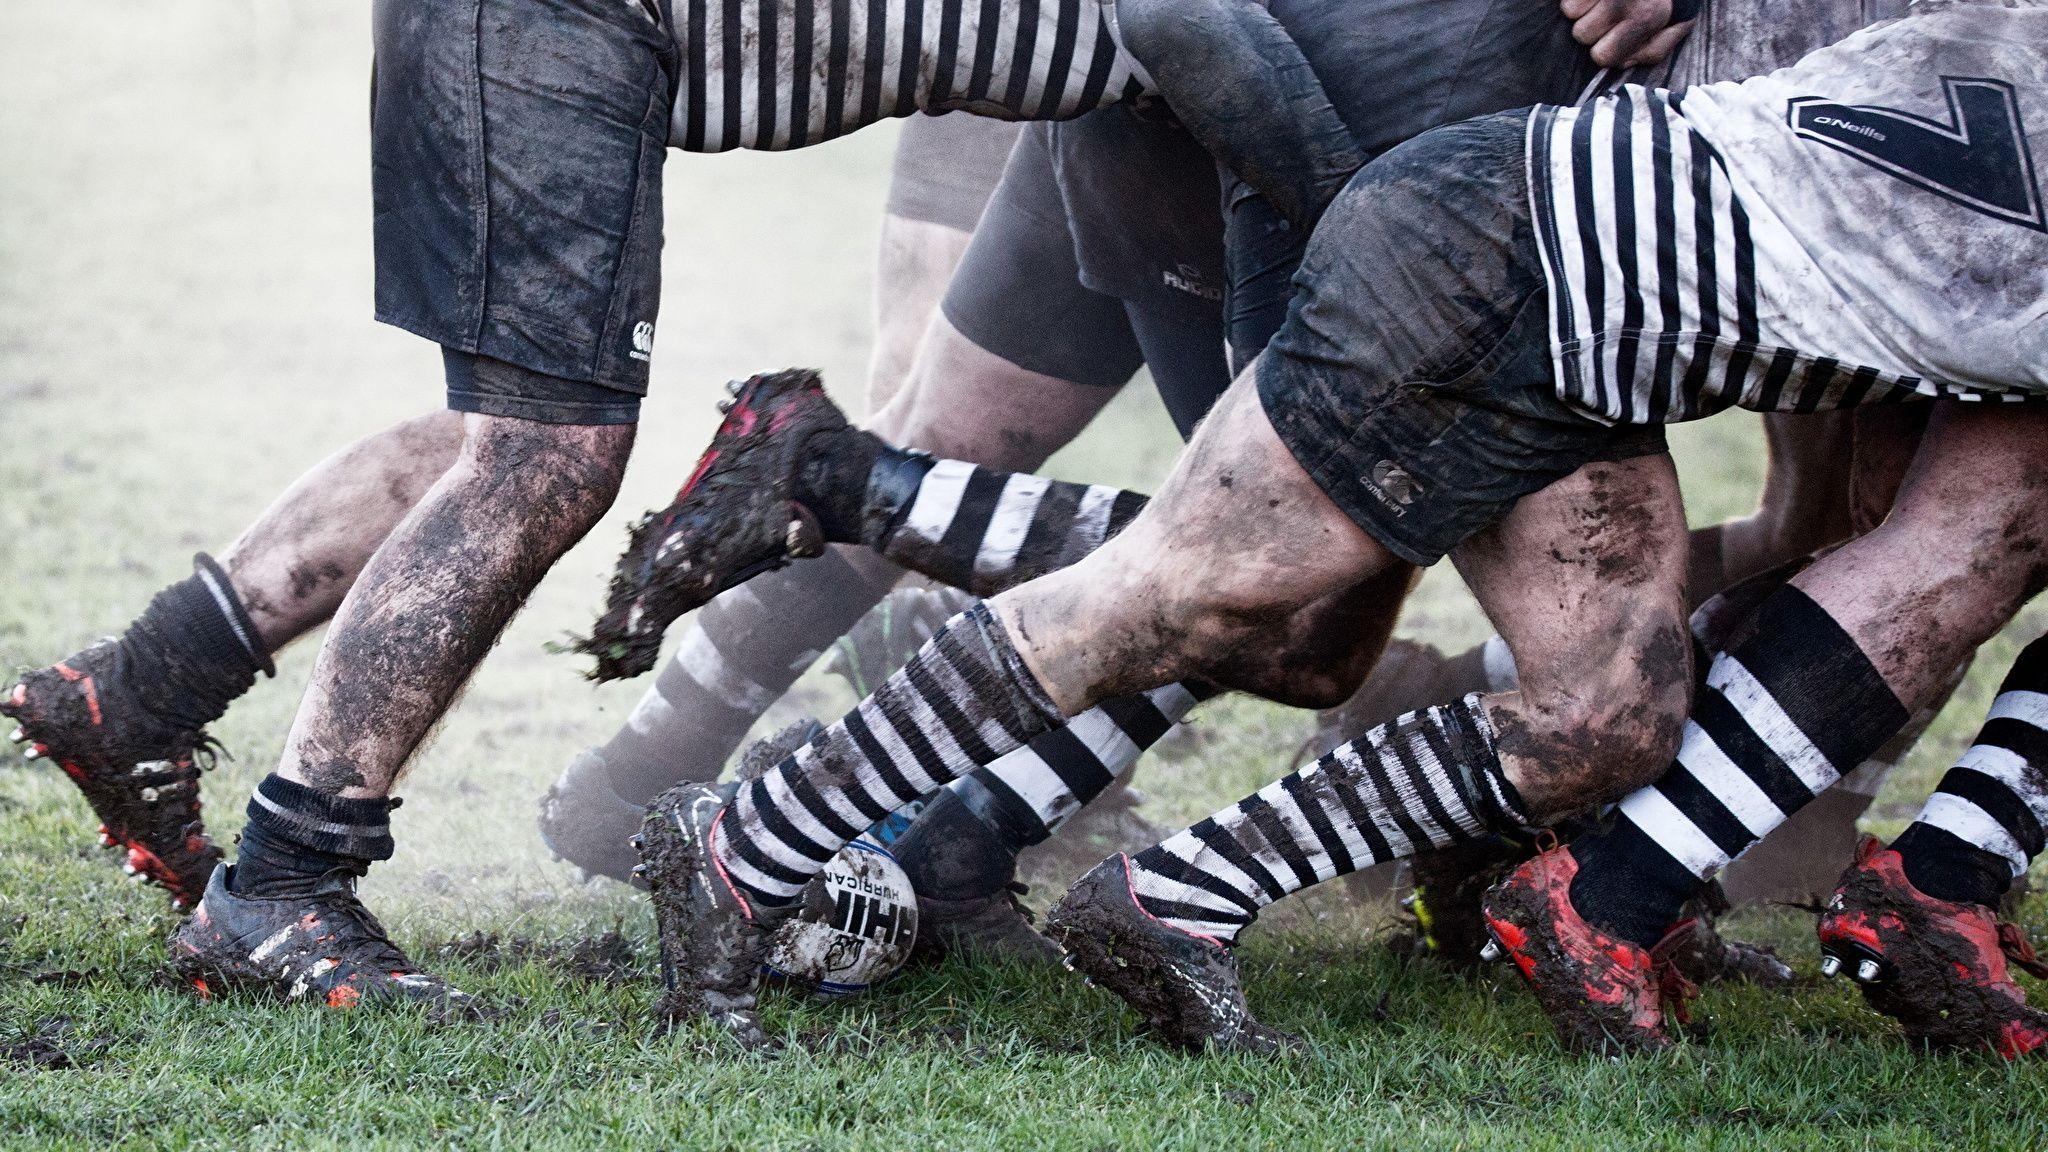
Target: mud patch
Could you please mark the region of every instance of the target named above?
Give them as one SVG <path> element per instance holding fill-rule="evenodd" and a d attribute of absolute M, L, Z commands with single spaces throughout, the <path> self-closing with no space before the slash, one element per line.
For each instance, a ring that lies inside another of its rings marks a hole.
<path fill-rule="evenodd" d="M 475 932 L 430 946 L 427 953 L 439 959 L 457 962 L 485 973 L 532 963 L 583 981 L 616 987 L 643 982 L 650 973 L 640 962 L 636 947 L 616 927 L 597 934 L 562 940 L 541 940 L 520 936 L 505 937 L 495 933 Z"/>
<path fill-rule="evenodd" d="M 38 1019 L 33 1027 L 0 1042 L 0 1065 L 45 1070 L 68 1070 L 88 1067 L 117 1043 L 113 1037 L 86 1035 L 70 1017 L 49 1016 Z"/>

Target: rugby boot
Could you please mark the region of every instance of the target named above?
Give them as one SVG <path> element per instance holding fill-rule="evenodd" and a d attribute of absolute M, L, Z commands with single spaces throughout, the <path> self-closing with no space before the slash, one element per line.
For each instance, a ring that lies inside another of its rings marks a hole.
<path fill-rule="evenodd" d="M 918 896 L 919 930 L 912 960 L 929 964 L 954 955 L 1030 965 L 1058 964 L 1061 951 L 1032 927 L 1032 917 L 1019 898 L 1028 889 L 1017 880 L 1017 856 L 998 831 L 951 788 L 939 791 L 890 847 Z"/>
<path fill-rule="evenodd" d="M 123 850 L 123 871 L 138 880 L 152 882 L 169 891 L 174 907 L 183 910 L 197 903 L 223 853 L 206 835 L 201 812 L 200 778 L 219 748 L 202 730 L 184 729 L 161 721 L 141 697 L 128 658 L 119 642 L 108 638 L 50 667 L 28 673 L 0 698 L 0 711 L 17 721 L 11 739 L 26 746 L 27 757 L 53 760 L 83 793 L 101 822 L 101 846 Z"/>
<path fill-rule="evenodd" d="M 1506 836 L 1491 836 L 1415 855 L 1410 864 L 1414 892 L 1402 902 L 1402 908 L 1413 920 L 1412 935 L 1416 951 L 1459 971 L 1482 964 L 1480 953 L 1489 940 L 1481 902 L 1486 891 L 1510 869 L 1529 857 L 1536 849 L 1527 841 Z"/>
<path fill-rule="evenodd" d="M 1685 917 L 1669 932 L 1660 946 L 1672 966 L 1693 984 L 1739 981 L 1765 988 L 1784 989 L 1796 983 L 1796 974 L 1770 947 L 1724 937 L 1712 918 L 1701 913 Z"/>
<path fill-rule="evenodd" d="M 305 895 L 242 897 L 231 892 L 233 865 L 217 867 L 196 910 L 170 937 L 171 960 L 178 975 L 207 997 L 230 990 L 264 991 L 286 1001 L 313 1000 L 335 1009 L 376 1002 L 411 1001 L 462 1014 L 475 1014 L 474 998 L 421 969 L 390 939 L 385 929 L 355 895 L 356 873 L 343 868 L 326 873 Z"/>
<path fill-rule="evenodd" d="M 629 840 L 638 832 L 647 808 L 619 797 L 613 789 L 600 750 L 592 748 L 579 753 L 541 799 L 537 826 L 544 842 L 556 857 L 583 870 L 586 876 L 603 876 L 626 883 L 638 883 L 633 871 L 639 860 Z"/>
<path fill-rule="evenodd" d="M 2028 1006 L 2024 991 L 2012 980 L 2011 967 L 2048 979 L 2048 971 L 2016 924 L 2000 922 L 1990 907 L 1937 900 L 1917 890 L 1907 878 L 1900 855 L 1867 837 L 1823 912 L 1818 925 L 1824 975 L 1847 974 L 1857 981 L 1870 1006 L 1898 1021 L 1909 1038 L 1929 1048 L 1944 1050 L 1989 1049 L 2010 1060 L 2048 1044 L 2048 1014 Z"/>
<path fill-rule="evenodd" d="M 1484 896 L 1483 909 L 1492 944 L 1481 954 L 1489 960 L 1503 954 L 1513 960 L 1567 1049 L 1599 1053 L 1660 1051 L 1674 1042 L 1666 1026 L 1667 1013 L 1682 1024 L 1690 1021 L 1686 1003 L 1697 989 L 1670 962 L 1670 955 L 1691 931 L 1691 924 L 1683 921 L 1650 950 L 1610 936 L 1585 923 L 1568 899 L 1578 864 L 1568 848 L 1560 845 L 1525 862 Z"/>
<path fill-rule="evenodd" d="M 719 785 L 683 784 L 660 795 L 651 804 L 635 844 L 655 908 L 665 991 L 657 1007 L 658 1018 L 669 1025 L 708 1018 L 749 1051 L 773 1053 L 781 1046 L 761 1029 L 757 1010 L 762 968 L 775 932 L 799 911 L 796 905 L 780 908 L 757 906 L 729 879 L 713 851 L 739 783 Z"/>
<path fill-rule="evenodd" d="M 838 527 L 841 542 L 855 542 L 868 473 L 884 445 L 874 435 L 856 430 L 827 396 L 816 371 L 794 369 L 733 383 L 723 422 L 669 507 L 643 517 L 632 529 L 628 547 L 614 570 L 605 611 L 579 649 L 597 659 L 591 677 L 599 681 L 638 675 L 654 667 L 664 630 L 677 618 L 755 576 L 820 553 L 828 541 L 827 527 Z"/>
<path fill-rule="evenodd" d="M 1299 1038 L 1263 1024 L 1252 1016 L 1244 999 L 1237 963 L 1231 950 L 1220 940 L 1183 931 L 1161 922 L 1139 904 L 1131 884 L 1128 855 L 1118 854 L 1103 862 L 1075 883 L 1047 915 L 1047 935 L 1065 952 L 1069 966 L 1126 1001 L 1144 1017 L 1148 1031 L 1171 1046 L 1197 1053 L 1210 1049 L 1268 1055 L 1289 1055 L 1305 1047 Z"/>

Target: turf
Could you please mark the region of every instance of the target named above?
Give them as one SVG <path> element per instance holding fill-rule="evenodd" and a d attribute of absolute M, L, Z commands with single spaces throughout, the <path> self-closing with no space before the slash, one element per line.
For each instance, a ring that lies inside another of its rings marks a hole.
<path fill-rule="evenodd" d="M 1336 886 L 1257 932 L 1245 949 L 1253 1007 L 1314 1043 L 1295 1064 L 1172 1057 L 1143 1042 L 1118 1004 L 1063 974 L 949 968 L 907 976 L 868 997 L 830 1004 L 777 995 L 767 1017 L 797 1050 L 774 1064 L 735 1059 L 711 1036 L 656 1034 L 649 915 L 640 899 L 548 860 L 533 830 L 534 798 L 571 755 L 618 725 L 639 686 L 591 689 L 548 643 L 588 623 L 630 515 L 661 502 L 709 431 L 719 382 L 766 368 L 809 363 L 856 404 L 869 331 L 869 277 L 891 129 L 797 156 L 679 159 L 668 167 L 667 303 L 641 450 L 616 513 L 548 579 L 403 787 L 399 857 L 371 877 L 368 897 L 415 953 L 507 1008 L 493 1022 L 440 1025 L 402 1010 L 331 1014 L 243 1000 L 204 1004 L 160 979 L 170 914 L 93 847 L 86 806 L 45 766 L 0 767 L 0 1147 L 759 1147 L 2038 1148 L 2048 1145 L 2044 1066 L 1915 1057 L 1844 988 L 1812 981 L 1789 996 L 1717 987 L 1704 998 L 1712 1034 L 1662 1059 L 1614 1062 L 1563 1057 L 1512 980 L 1453 976 L 1390 951 L 1381 916 Z M 368 64 L 365 5 L 25 1 L 0 13 L 0 501 L 0 671 L 45 662 L 120 626 L 200 548 L 217 549 L 302 467 L 353 437 L 437 404 L 435 354 L 416 339 L 371 325 L 363 93 Z M 1151 819 L 1179 824 L 1280 772 L 1308 729 L 1304 715 L 1240 701 L 1207 708 L 1193 738 L 1140 775 Z M 206 781 L 213 827 L 231 837 L 249 788 L 275 760 L 313 654 L 300 643 L 217 730 L 237 756 Z M 1054 468 L 1065 476 L 1150 487 L 1172 456 L 1173 436 L 1150 394 L 1135 387 Z M 1967 687 L 1873 810 L 1872 827 L 1894 832 L 1967 737 L 2005 663 L 2048 617 L 2037 608 L 1987 650 Z M 1729 417 L 1677 437 L 1694 517 L 1709 521 L 1747 509 L 1760 481 L 1754 424 Z M 1427 579 L 1402 632 L 1450 645 L 1484 633 L 1452 574 Z M 1738 919 L 1814 975 L 1809 921 L 1783 911 Z M 811 678 L 763 727 L 846 703 L 843 684 Z"/>

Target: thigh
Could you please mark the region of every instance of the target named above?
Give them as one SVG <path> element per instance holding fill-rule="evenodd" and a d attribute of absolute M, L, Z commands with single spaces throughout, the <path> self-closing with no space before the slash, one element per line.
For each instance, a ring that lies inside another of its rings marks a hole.
<path fill-rule="evenodd" d="M 1035 673 L 1062 708 L 1072 712 L 1103 698 L 1210 671 L 1258 646 L 1278 643 L 1294 613 L 1382 573 L 1396 561 L 1324 496 L 1274 435 L 1248 377 L 1235 383 L 1201 427 L 1159 493 L 1123 531 L 1079 563 L 1004 593 L 991 600 Z"/>
<path fill-rule="evenodd" d="M 1135 373 L 1142 359 L 1119 299 L 1083 286 L 1073 237 L 1055 173 L 1047 124 L 1032 124 L 1026 128 L 940 307 L 947 322 L 974 344 L 1024 370 L 1054 379 L 1105 388 L 1123 385 Z"/>
<path fill-rule="evenodd" d="M 1885 522 L 1801 572 L 1793 580 L 1850 634 L 1910 712 L 1938 698 L 1952 670 L 2048 582 L 2048 414 L 2035 405 L 1978 404 L 1938 401 Z"/>
<path fill-rule="evenodd" d="M 1053 452 L 1072 440 L 1115 395 L 1117 389 L 1077 383 L 1028 369 L 979 345 L 955 328 L 945 314 L 935 318 L 904 386 L 867 423 L 867 428 L 890 442 L 989 467 L 1015 471 L 1036 470 Z"/>
<path fill-rule="evenodd" d="M 1667 635 L 1656 651 L 1640 652 L 1647 679 L 1662 683 L 1685 682 L 1689 647 L 1684 638 L 1684 578 L 1688 535 L 1682 498 L 1670 455 L 1660 454 L 1588 465 L 1518 502 L 1500 522 L 1471 536 L 1451 555 L 1460 573 L 1514 656 L 1520 686 L 1532 697 L 1600 691 L 1599 670 L 1630 663 L 1648 638 Z"/>
<path fill-rule="evenodd" d="M 971 232 L 919 219 L 886 213 L 881 223 L 875 285 L 875 345 L 869 368 L 867 404 L 871 414 L 886 405 L 908 381 L 921 345 L 938 314 L 939 304 L 971 241 Z"/>

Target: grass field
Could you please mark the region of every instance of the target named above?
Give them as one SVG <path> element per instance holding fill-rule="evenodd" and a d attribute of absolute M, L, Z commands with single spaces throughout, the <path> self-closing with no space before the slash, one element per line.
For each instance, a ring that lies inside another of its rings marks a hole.
<path fill-rule="evenodd" d="M 633 684 L 593 691 L 546 642 L 587 623 L 628 517 L 663 498 L 710 429 L 716 385 L 759 368 L 814 364 L 852 401 L 866 360 L 872 249 L 892 128 L 796 156 L 681 159 L 670 165 L 666 306 L 641 449 L 617 512 L 548 579 L 403 787 L 399 855 L 365 885 L 402 942 L 477 992 L 517 1006 L 492 1023 L 437 1025 L 403 1010 L 334 1014 L 240 1001 L 202 1004 L 162 980 L 163 938 L 175 922 L 157 892 L 128 885 L 92 843 L 86 805 L 42 765 L 0 769 L 0 1147 L 756 1147 L 2041 1148 L 2048 1145 L 2048 1085 L 2042 1066 L 1914 1057 L 1844 989 L 1811 980 L 1794 995 L 1710 989 L 1711 1037 L 1661 1059 L 1614 1062 L 1561 1057 L 1521 988 L 1399 961 L 1380 944 L 1379 918 L 1327 893 L 1256 933 L 1244 952 L 1255 1009 L 1313 1039 L 1314 1055 L 1290 1064 L 1170 1057 L 1133 1036 L 1133 1018 L 1110 998 L 1057 975 L 945 968 L 838 1005 L 776 997 L 768 1019 L 798 1050 L 775 1064 L 736 1059 L 708 1035 L 658 1036 L 647 1018 L 655 984 L 645 903 L 548 860 L 533 829 L 534 798 L 575 750 L 610 733 L 638 694 Z M 200 548 L 217 548 L 303 467 L 349 439 L 439 403 L 435 350 L 369 321 L 369 218 L 364 111 L 368 6 L 223 0 L 8 0 L 0 11 L 0 671 L 41 664 L 121 625 Z M 1201 715 L 1202 740 L 1186 758 L 1140 771 L 1153 820 L 1180 824 L 1276 775 L 1307 728 L 1301 713 L 1226 701 Z M 207 780 L 216 837 L 230 839 L 248 789 L 273 763 L 313 655 L 303 643 L 215 730 L 237 756 Z M 1055 466 L 1064 475 L 1147 487 L 1172 459 L 1172 431 L 1146 390 L 1134 387 Z M 1872 814 L 1874 829 L 1895 832 L 1968 736 L 2002 667 L 2048 616 L 2037 609 L 2002 637 Z M 1753 425 L 1726 418 L 1677 438 L 1696 519 L 1738 514 L 1754 501 L 1759 465 Z M 1452 646 L 1485 631 L 1453 577 L 1440 571 L 1427 581 L 1402 630 Z M 1792 913 L 1748 913 L 1735 922 L 1814 972 L 1809 923 Z M 808 708 L 836 709 L 844 687 L 818 679 L 800 687 Z"/>

